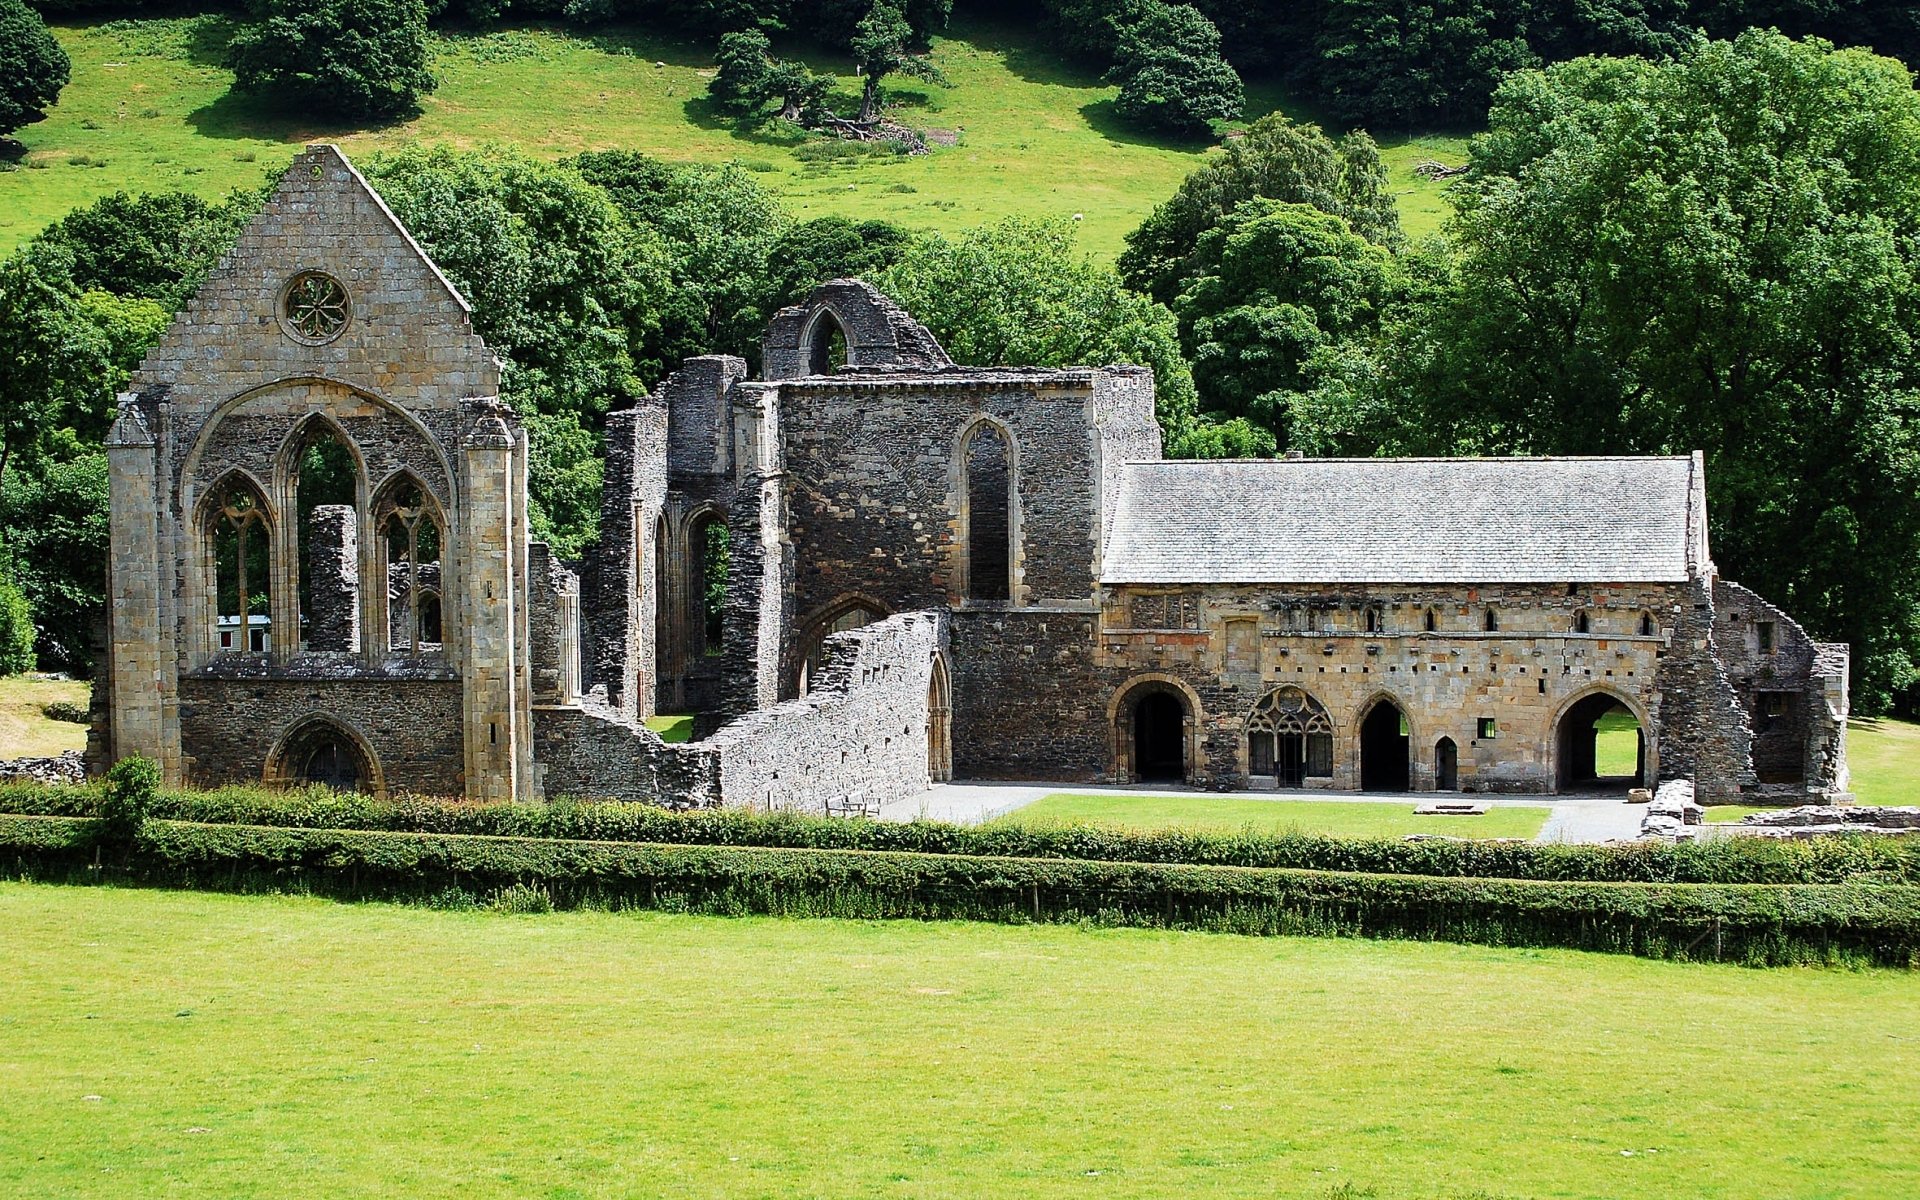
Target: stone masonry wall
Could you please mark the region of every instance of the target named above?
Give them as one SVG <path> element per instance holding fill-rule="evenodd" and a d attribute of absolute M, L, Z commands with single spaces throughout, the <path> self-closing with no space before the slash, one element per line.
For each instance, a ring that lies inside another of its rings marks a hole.
<path fill-rule="evenodd" d="M 1246 722 L 1255 704 L 1275 687 L 1299 686 L 1325 708 L 1334 731 L 1334 769 L 1328 787 L 1358 787 L 1360 722 L 1376 700 L 1390 699 L 1409 719 L 1412 787 L 1435 787 L 1434 749 L 1442 736 L 1456 742 L 1460 787 L 1489 792 L 1547 792 L 1555 789 L 1560 717 L 1582 695 L 1609 692 L 1656 729 L 1664 711 L 1656 677 L 1682 606 L 1682 589 L 1660 585 L 1582 587 L 1571 597 L 1563 585 L 1479 587 L 1356 587 L 1328 593 L 1273 587 L 1114 588 L 1099 618 L 1069 610 L 957 613 L 952 626 L 956 776 L 1125 781 L 1131 773 L 1132 707 L 1149 692 L 1174 692 L 1188 713 L 1188 777 L 1200 786 L 1247 787 Z M 1657 738 L 1649 736 L 1648 769 L 1660 769 Z M 1499 630 L 1483 629 L 1489 605 L 1499 612 Z M 1480 737 L 1481 719 L 1493 721 L 1494 737 Z M 1377 613 L 1378 631 L 1366 630 L 1368 609 Z M 1589 632 L 1574 632 L 1583 612 Z M 1437 629 L 1424 628 L 1431 610 Z"/>
<path fill-rule="evenodd" d="M 820 813 L 846 802 L 873 806 L 916 794 L 928 787 L 928 697 L 932 663 L 943 642 L 943 617 L 937 612 L 907 613 L 827 638 L 819 679 L 807 696 L 749 714 L 722 728 L 700 745 L 718 756 L 722 793 L 728 806 Z"/>
<path fill-rule="evenodd" d="M 1673 652 L 1663 660 L 1657 681 L 1664 699 L 1659 748 L 1662 779 L 1693 779 L 1697 798 L 1702 804 L 1734 803 L 1756 782 L 1751 763 L 1752 736 L 1745 709 L 1721 659 L 1714 632 L 1715 618 L 1712 590 L 1706 583 L 1689 584 L 1688 596 L 1673 634 Z"/>
<path fill-rule="evenodd" d="M 331 652 L 349 652 L 359 649 L 358 614 L 359 577 L 356 514 L 352 506 L 326 505 L 312 509 L 308 562 L 311 605 L 305 636 L 308 650 Z M 290 639 L 299 637 L 299 630 L 276 631 Z"/>
<path fill-rule="evenodd" d="M 321 715 L 360 735 L 377 761 L 388 791 L 458 797 L 464 790 L 460 683 L 457 679 L 275 678 L 226 679 L 195 676 L 180 680 L 182 744 L 189 761 L 187 777 L 190 786 L 262 783 L 272 751 L 291 728 L 309 718 Z"/>
<path fill-rule="evenodd" d="M 1844 763 L 1845 714 L 1844 681 L 1839 682 L 1840 703 L 1836 706 L 1829 694 L 1835 667 L 1844 675 L 1847 661 L 1842 647 L 1836 665 L 1834 649 L 1815 642 L 1791 616 L 1749 589 L 1732 581 L 1717 580 L 1714 589 L 1714 645 L 1745 710 L 1752 732 L 1752 763 L 1759 787 L 1770 795 L 1783 789 L 1793 798 L 1818 797 L 1844 788 L 1835 785 Z"/>

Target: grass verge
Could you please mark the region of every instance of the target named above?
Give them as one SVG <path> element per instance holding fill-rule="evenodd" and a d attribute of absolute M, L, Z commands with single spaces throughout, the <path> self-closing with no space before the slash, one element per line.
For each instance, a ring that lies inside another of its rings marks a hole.
<path fill-rule="evenodd" d="M 1479 838 L 1534 838 L 1542 831 L 1550 811 L 1536 806 L 1497 806 L 1478 816 L 1418 816 L 1413 802 L 1399 803 L 1226 798 L 1210 796 L 1134 796 L 1058 793 L 1043 798 L 1000 819 L 1001 823 L 1020 825 L 1086 825 L 1135 830 L 1173 829 L 1225 833 L 1245 831 L 1263 835 L 1293 831 L 1339 837 L 1399 837 L 1417 833 Z"/>
<path fill-rule="evenodd" d="M 1510 951 L 1434 944 L 1220 937 L 1143 931 L 566 913 L 529 917 L 262 897 L 0 884 L 9 980 L 0 993 L 9 1116 L 0 1123 L 0 1192 L 22 1196 L 467 1197 L 662 1195 L 785 1197 L 1372 1197 L 1376 1200 L 1538 1196 L 1647 1200 L 1920 1194 L 1910 1132 L 1920 1121 L 1920 1041 L 1887 1036 L 1920 1023 L 1920 994 L 1908 976 L 1882 972 L 1748 972 L 1556 951 Z M 1686 1033 L 1648 1052 L 1647 1023 L 1683 1012 Z M 1819 1113 L 1818 1145 L 1794 1133 Z"/>

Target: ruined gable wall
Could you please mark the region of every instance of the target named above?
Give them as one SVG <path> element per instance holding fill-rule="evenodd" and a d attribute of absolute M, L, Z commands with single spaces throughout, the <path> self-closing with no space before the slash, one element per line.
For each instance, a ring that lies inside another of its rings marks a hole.
<path fill-rule="evenodd" d="M 1740 699 L 1753 734 L 1751 756 L 1757 782 L 1764 787 L 1788 787 L 1800 798 L 1841 789 L 1835 784 L 1844 769 L 1845 701 L 1834 706 L 1827 692 L 1837 650 L 1840 674 L 1845 675 L 1845 647 L 1828 648 L 1822 662 L 1822 648 L 1786 612 L 1740 584 L 1717 579 L 1714 588 L 1714 645 L 1717 656 Z M 1762 624 L 1771 624 L 1771 648 L 1763 648 Z M 1770 699 L 1785 712 L 1766 712 Z"/>
<path fill-rule="evenodd" d="M 293 377 L 328 377 L 423 408 L 454 409 L 463 397 L 498 394 L 498 365 L 471 326 L 467 307 L 338 152 L 330 146 L 314 146 L 297 158 L 276 192 L 201 286 L 132 379 L 131 391 L 165 386 L 181 431 L 191 433 L 211 410 L 243 391 Z M 343 283 L 350 298 L 350 324 L 337 339 L 313 346 L 287 334 L 282 321 L 282 289 L 298 272 L 322 270 Z"/>
<path fill-rule="evenodd" d="M 1017 605 L 1090 600 L 1098 523 L 1094 434 L 1089 403 L 1096 372 L 1071 372 L 886 376 L 852 372 L 827 380 L 794 381 L 780 386 L 781 421 L 796 568 L 794 612 L 803 624 L 848 594 L 871 597 L 893 612 L 959 602 L 964 477 L 957 461 L 962 434 L 984 417 L 1000 423 L 1012 436 L 1017 477 Z"/>

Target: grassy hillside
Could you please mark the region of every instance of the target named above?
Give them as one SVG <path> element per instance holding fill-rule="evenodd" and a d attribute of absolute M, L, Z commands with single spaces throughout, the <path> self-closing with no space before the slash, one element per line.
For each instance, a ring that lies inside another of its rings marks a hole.
<path fill-rule="evenodd" d="M 1901 971 L 1738 970 L 1550 950 L 943 923 L 728 919 L 586 913 L 510 916 L 271 898 L 0 883 L 0 926 L 7 930 L 7 986 L 0 990 L 8 1119 L 0 1122 L 0 1194 L 23 1196 L 582 1197 L 1372 1197 L 1383 1200 L 1489 1197 L 1699 1198 L 1920 1195 L 1911 1131 L 1920 1119 L 1920 1040 L 1888 1033 L 1920 1021 L 1920 989 Z M 1649 1052 L 1644 1027 L 1655 1013 L 1684 1014 L 1684 1032 Z"/>
<path fill-rule="evenodd" d="M 50 719 L 43 712 L 45 705 L 62 701 L 84 707 L 89 703 L 90 689 L 85 681 L 27 676 L 0 677 L 0 759 L 23 757 L 47 757 L 85 748 L 87 727 L 81 724 Z"/>
<path fill-rule="evenodd" d="M 0 255 L 77 205 L 118 189 L 188 189 L 212 198 L 261 180 L 309 140 L 339 140 L 352 155 L 414 143 L 513 144 L 549 158 L 597 148 L 635 148 L 674 161 L 737 161 L 758 172 L 798 216 L 888 217 L 911 226 L 956 231 L 1011 214 L 1082 218 L 1083 244 L 1104 257 L 1117 253 L 1123 236 L 1203 158 L 1205 146 L 1172 144 L 1131 131 L 1112 115 L 1113 88 L 1062 66 L 1024 34 L 996 25 L 961 23 L 934 55 L 954 87 L 903 87 L 907 121 L 956 141 L 921 157 L 738 130 L 712 112 L 704 97 L 711 49 L 631 29 L 584 36 L 537 28 L 435 38 L 433 68 L 441 82 L 417 119 L 379 129 L 341 127 L 280 113 L 230 93 L 231 74 L 220 65 L 227 25 L 218 17 L 56 25 L 55 31 L 73 61 L 73 79 L 47 121 L 21 131 L 31 151 L 24 167 L 0 175 Z M 1437 185 L 1413 177 L 1412 166 L 1424 158 L 1459 159 L 1458 140 L 1402 140 L 1386 150 L 1411 231 L 1432 229 L 1440 212 Z M 811 54 L 815 66 L 837 70 L 849 95 L 855 86 L 849 63 Z M 1279 103 L 1278 97 L 1255 88 L 1254 115 Z"/>

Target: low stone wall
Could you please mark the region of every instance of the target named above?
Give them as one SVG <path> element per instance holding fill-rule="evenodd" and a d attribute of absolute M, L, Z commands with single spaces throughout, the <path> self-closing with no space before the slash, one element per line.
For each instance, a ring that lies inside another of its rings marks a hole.
<path fill-rule="evenodd" d="M 1663 783 L 1655 792 L 1643 816 L 1641 831 L 1642 837 L 1687 840 L 1697 835 L 1694 828 L 1704 822 L 1704 808 L 1696 802 L 1694 782 L 1684 778 Z"/>
<path fill-rule="evenodd" d="M 1789 838 L 1805 838 L 1829 834 L 1920 834 L 1920 807 L 1836 805 L 1810 805 L 1776 811 L 1750 814 L 1733 827 L 1742 833 Z"/>
<path fill-rule="evenodd" d="M 533 707 L 537 788 L 549 799 L 613 800 L 653 804 L 671 808 L 709 808 L 721 805 L 717 755 L 707 745 L 671 745 L 636 719 L 625 716 L 605 702 L 604 692 L 598 691 L 571 704 Z"/>
<path fill-rule="evenodd" d="M 825 639 L 822 665 L 807 696 L 753 712 L 726 725 L 698 746 L 718 756 L 720 790 L 727 806 L 817 813 L 866 809 L 922 792 L 929 784 L 927 722 L 932 661 L 944 643 L 944 614 L 926 612 L 905 614 Z"/>
<path fill-rule="evenodd" d="M 535 753 L 541 789 L 548 798 L 611 799 L 680 808 L 741 807 L 814 813 L 861 811 L 920 792 L 928 786 L 928 700 L 932 661 L 945 644 L 945 614 L 909 613 L 826 639 L 821 671 L 808 696 L 747 714 L 696 743 L 674 744 L 608 705 L 599 690 L 570 705 L 535 706 Z"/>

